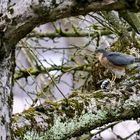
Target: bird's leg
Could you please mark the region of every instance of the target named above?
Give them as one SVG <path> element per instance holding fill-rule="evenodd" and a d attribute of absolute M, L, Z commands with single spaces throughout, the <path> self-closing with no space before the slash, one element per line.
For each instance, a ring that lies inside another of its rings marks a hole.
<path fill-rule="evenodd" d="M 116 75 L 114 75 L 113 77 L 112 75 L 112 80 L 110 80 L 114 83 L 116 79 Z"/>
<path fill-rule="evenodd" d="M 111 86 L 112 88 L 112 86 L 115 82 L 116 78 L 116 77 L 117 76 L 112 73 Z"/>

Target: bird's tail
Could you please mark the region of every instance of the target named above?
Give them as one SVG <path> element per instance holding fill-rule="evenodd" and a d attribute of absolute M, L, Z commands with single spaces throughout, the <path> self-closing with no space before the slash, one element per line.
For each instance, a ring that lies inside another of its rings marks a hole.
<path fill-rule="evenodd" d="M 136 56 L 135 61 L 136 62 L 140 62 L 140 56 L 138 59 Z"/>

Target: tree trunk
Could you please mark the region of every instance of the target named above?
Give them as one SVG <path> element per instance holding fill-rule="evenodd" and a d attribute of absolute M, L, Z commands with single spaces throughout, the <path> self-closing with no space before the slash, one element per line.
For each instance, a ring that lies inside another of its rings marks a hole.
<path fill-rule="evenodd" d="M 14 61 L 12 59 L 14 58 L 13 54 L 14 54 L 5 43 L 1 42 L 1 47 L 2 49 L 0 51 L 0 140 L 10 140 L 11 138 L 11 124 L 12 108 L 13 102 L 12 87 L 12 82 L 13 68 Z M 3 45 L 4 44 L 6 45 Z"/>

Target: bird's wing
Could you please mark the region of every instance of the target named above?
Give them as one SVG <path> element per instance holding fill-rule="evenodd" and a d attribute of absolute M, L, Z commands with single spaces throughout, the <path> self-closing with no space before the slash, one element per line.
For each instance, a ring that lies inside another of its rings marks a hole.
<path fill-rule="evenodd" d="M 128 55 L 116 52 L 111 52 L 107 54 L 107 58 L 109 61 L 110 62 L 115 65 L 119 66 L 123 66 L 128 65 L 134 63 L 135 59 L 135 57 Z"/>

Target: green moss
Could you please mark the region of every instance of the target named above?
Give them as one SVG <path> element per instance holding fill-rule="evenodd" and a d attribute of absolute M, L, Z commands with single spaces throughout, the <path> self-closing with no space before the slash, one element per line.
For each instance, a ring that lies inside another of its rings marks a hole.
<path fill-rule="evenodd" d="M 30 130 L 32 129 L 27 126 L 23 126 L 25 127 L 20 127 L 20 129 L 17 128 L 16 130 L 12 130 L 13 137 L 16 137 L 17 139 L 17 137 L 21 139 L 23 139 L 23 138 L 25 134 L 28 130 Z"/>
<path fill-rule="evenodd" d="M 34 113 L 35 111 L 35 109 L 31 107 L 29 109 L 24 111 L 25 114 L 28 113 L 26 114 L 30 113 Z"/>
<path fill-rule="evenodd" d="M 45 102 L 46 104 L 56 106 L 54 107 L 58 106 L 58 102 L 53 101 L 49 100 L 46 100 Z"/>
<path fill-rule="evenodd" d="M 73 91 L 72 91 L 71 95 L 68 97 L 71 98 L 76 97 L 79 93 L 80 91 L 75 90 Z"/>

